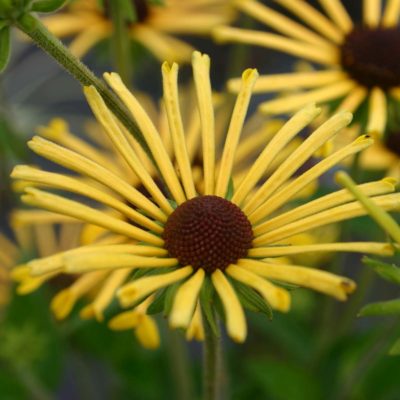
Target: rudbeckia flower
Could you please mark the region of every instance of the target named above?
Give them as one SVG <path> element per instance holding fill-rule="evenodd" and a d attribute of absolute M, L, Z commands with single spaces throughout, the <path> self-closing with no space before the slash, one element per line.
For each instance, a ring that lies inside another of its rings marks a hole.
<path fill-rule="evenodd" d="M 347 112 L 338 113 L 321 125 L 304 140 L 265 178 L 265 172 L 282 151 L 319 113 L 320 109 L 311 104 L 297 113 L 284 124 L 261 151 L 241 179 L 232 184 L 232 172 L 236 157 L 240 150 L 240 137 L 254 85 L 258 75 L 256 70 L 248 69 L 243 73 L 241 86 L 230 120 L 221 154 L 216 151 L 215 124 L 211 85 L 209 76 L 210 58 L 194 51 L 192 61 L 201 131 L 202 164 L 201 191 L 195 184 L 181 116 L 178 85 L 178 64 L 162 65 L 164 100 L 173 152 L 169 155 L 157 129 L 137 98 L 127 89 L 116 73 L 105 73 L 105 79 L 130 112 L 143 134 L 158 172 L 157 179 L 146 169 L 137 154 L 137 144 L 108 108 L 94 87 L 85 87 L 85 94 L 94 114 L 117 151 L 140 181 L 145 193 L 99 163 L 40 137 L 33 138 L 28 145 L 34 152 L 91 180 L 84 185 L 76 180 L 65 180 L 60 173 L 56 181 L 48 171 L 37 175 L 25 173 L 24 167 L 17 167 L 13 177 L 33 181 L 40 181 L 48 187 L 77 193 L 121 212 L 127 219 L 117 218 L 80 200 L 75 200 L 34 187 L 26 188 L 22 199 L 27 204 L 72 217 L 100 227 L 137 243 L 112 246 L 92 247 L 90 251 L 78 248 L 63 257 L 63 265 L 39 262 L 30 266 L 30 273 L 37 276 L 57 270 L 85 277 L 89 274 L 131 270 L 130 280 L 116 291 L 121 305 L 133 311 L 148 300 L 155 309 L 163 303 L 171 327 L 199 332 L 202 313 L 207 306 L 220 302 L 228 333 L 237 343 L 245 340 L 247 330 L 243 305 L 249 306 L 249 298 L 264 301 L 274 309 L 284 312 L 290 310 L 290 294 L 284 284 L 303 286 L 343 300 L 356 288 L 352 280 L 328 272 L 277 261 L 275 257 L 311 252 L 348 251 L 391 254 L 391 247 L 383 243 L 321 243 L 309 245 L 285 246 L 282 241 L 295 235 L 365 214 L 363 207 L 344 190 L 331 193 L 295 208 L 287 209 L 288 203 L 305 187 L 342 160 L 368 147 L 373 140 L 364 135 L 294 178 L 295 172 L 322 146 L 350 123 L 352 116 Z M 360 184 L 360 189 L 388 211 L 400 207 L 400 194 L 389 194 L 395 189 L 391 180 Z M 123 326 L 133 317 L 128 312 L 119 319 L 113 321 L 114 326 Z"/>
<path fill-rule="evenodd" d="M 132 4 L 136 13 L 136 21 L 129 24 L 129 32 L 132 39 L 145 47 L 156 57 L 161 60 L 170 60 L 189 61 L 193 48 L 181 39 L 177 39 L 174 35 L 209 35 L 210 30 L 218 24 L 228 23 L 232 20 L 234 13 L 228 0 L 167 0 L 163 5 L 151 4 L 146 0 L 133 0 Z M 60 38 L 67 37 L 73 38 L 69 48 L 76 56 L 82 57 L 96 44 L 112 35 L 112 24 L 109 13 L 108 0 L 104 0 L 104 7 L 99 0 L 75 0 L 59 13 L 42 18 L 44 23 L 50 31 Z"/>
<path fill-rule="evenodd" d="M 263 112 L 275 114 L 290 112 L 298 109 L 311 101 L 320 102 L 339 101 L 336 111 L 344 110 L 355 112 L 366 103 L 368 111 L 366 133 L 382 135 L 386 127 L 389 100 L 398 101 L 400 90 L 400 62 L 399 58 L 400 34 L 398 23 L 400 12 L 400 2 L 396 0 L 387 0 L 382 13 L 382 2 L 378 0 L 363 0 L 363 24 L 356 24 L 350 17 L 340 0 L 319 0 L 323 13 L 303 0 L 276 0 L 275 2 L 287 10 L 300 20 L 300 23 L 255 0 L 236 0 L 236 7 L 279 33 L 273 33 L 230 27 L 220 27 L 215 29 L 214 36 L 219 42 L 238 42 L 260 46 L 284 52 L 321 65 L 321 70 L 309 72 L 296 72 L 263 76 L 259 80 L 255 87 L 255 91 L 261 93 L 299 88 L 305 91 L 264 102 L 261 106 Z M 240 82 L 237 78 L 229 81 L 229 88 L 233 91 L 239 91 Z"/>

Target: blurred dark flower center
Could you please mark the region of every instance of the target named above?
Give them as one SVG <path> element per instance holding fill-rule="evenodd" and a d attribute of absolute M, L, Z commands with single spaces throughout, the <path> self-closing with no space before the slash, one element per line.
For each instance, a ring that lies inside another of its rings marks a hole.
<path fill-rule="evenodd" d="M 136 22 L 140 23 L 145 21 L 149 15 L 150 9 L 149 11 L 149 6 L 147 0 L 131 0 L 131 3 L 134 10 L 136 14 Z M 111 0 L 104 0 L 104 13 L 108 19 L 111 15 L 110 2 Z"/>
<path fill-rule="evenodd" d="M 163 235 L 165 246 L 171 256 L 177 258 L 182 266 L 190 265 L 196 270 L 202 267 L 207 273 L 211 273 L 218 269 L 223 270 L 231 264 L 246 256 L 253 239 L 253 234 L 251 224 L 239 207 L 227 200 L 217 196 L 206 195 L 191 199 L 180 205 L 168 218 Z"/>
<path fill-rule="evenodd" d="M 342 66 L 352 78 L 362 85 L 368 87 L 378 86 L 384 89 L 400 85 L 400 31 L 396 28 L 378 28 L 374 29 L 366 27 L 356 27 L 347 35 L 344 42 L 341 47 L 341 62 Z"/>
<path fill-rule="evenodd" d="M 392 152 L 396 154 L 400 157 L 400 130 L 396 131 L 391 131 L 389 132 L 385 143 L 387 148 Z"/>

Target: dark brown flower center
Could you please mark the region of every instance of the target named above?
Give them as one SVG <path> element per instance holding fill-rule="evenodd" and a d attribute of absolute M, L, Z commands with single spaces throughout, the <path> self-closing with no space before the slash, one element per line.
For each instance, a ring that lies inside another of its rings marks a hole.
<path fill-rule="evenodd" d="M 394 153 L 400 157 L 400 131 L 389 131 L 387 136 L 385 145 L 390 151 Z"/>
<path fill-rule="evenodd" d="M 378 86 L 384 89 L 400 85 L 400 31 L 396 28 L 378 28 L 374 29 L 366 27 L 356 27 L 347 35 L 344 42 L 341 47 L 341 63 L 343 68 L 348 72 L 351 77 L 362 85 L 368 87 Z"/>
<path fill-rule="evenodd" d="M 136 22 L 142 22 L 146 20 L 150 12 L 149 7 L 147 0 L 131 0 L 131 3 L 134 10 L 136 14 Z M 109 2 L 113 0 L 105 0 L 103 1 L 104 13 L 107 18 L 110 18 L 111 14 L 110 6 Z"/>
<path fill-rule="evenodd" d="M 235 263 L 241 258 L 246 256 L 253 239 L 253 234 L 251 224 L 241 209 L 231 202 L 220 197 L 207 195 L 194 198 L 180 205 L 168 218 L 163 235 L 165 246 L 171 256 L 177 258 L 182 266 L 190 265 L 196 270 L 202 267 L 207 273 L 211 273 L 218 269 L 223 270 L 230 264 Z"/>

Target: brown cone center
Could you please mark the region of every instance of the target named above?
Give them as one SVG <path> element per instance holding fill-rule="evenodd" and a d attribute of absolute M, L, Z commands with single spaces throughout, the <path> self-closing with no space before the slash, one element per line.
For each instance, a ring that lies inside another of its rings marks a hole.
<path fill-rule="evenodd" d="M 165 226 L 163 237 L 165 241 L 165 246 L 171 256 L 177 258 L 182 266 L 190 265 L 196 270 L 202 267 L 207 273 L 211 273 L 218 269 L 223 270 L 230 264 L 235 263 L 241 258 L 246 256 L 253 239 L 253 234 L 251 224 L 240 208 L 231 202 L 220 197 L 207 195 L 198 197 L 187 201 L 176 208 L 174 212 L 170 215 Z"/>
<path fill-rule="evenodd" d="M 150 12 L 149 7 L 147 0 L 130 0 L 133 8 L 136 14 L 136 22 L 140 23 L 146 20 Z M 113 0 L 104 0 L 103 5 L 104 3 L 104 13 L 107 18 L 110 18 L 111 14 L 110 6 L 109 2 Z"/>
<path fill-rule="evenodd" d="M 384 89 L 400 85 L 400 31 L 396 28 L 378 28 L 356 27 L 347 35 L 344 42 L 341 47 L 341 63 L 344 70 L 346 70 L 351 77 L 362 85 L 368 87 L 378 86 Z"/>

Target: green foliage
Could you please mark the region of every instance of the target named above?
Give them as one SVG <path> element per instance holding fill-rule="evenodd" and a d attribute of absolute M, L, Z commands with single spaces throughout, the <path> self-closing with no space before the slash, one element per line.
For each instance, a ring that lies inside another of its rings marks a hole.
<path fill-rule="evenodd" d="M 214 289 L 210 279 L 208 276 L 206 276 L 202 287 L 200 293 L 200 302 L 202 311 L 205 318 L 208 322 L 213 332 L 217 336 L 219 336 L 219 331 L 215 315 L 214 306 Z"/>
<path fill-rule="evenodd" d="M 3 26 L 5 27 L 0 27 L 0 72 L 2 72 L 6 67 L 8 63 L 10 55 L 10 27 L 8 26 Z"/>
<path fill-rule="evenodd" d="M 374 269 L 375 272 L 382 278 L 393 283 L 400 285 L 400 268 L 393 264 L 385 263 L 379 260 L 372 259 L 368 257 L 364 257 L 363 260 L 364 264 Z"/>
<path fill-rule="evenodd" d="M 289 399 L 304 400 L 317 400 L 322 398 L 318 384 L 314 377 L 310 372 L 298 365 L 286 363 L 279 360 L 269 359 L 255 360 L 248 364 L 249 373 L 253 375 L 254 380 L 263 394 L 262 398 L 270 398 L 276 400 L 285 400 Z"/>
<path fill-rule="evenodd" d="M 400 339 L 397 339 L 390 349 L 389 352 L 390 355 L 395 356 L 400 356 Z"/>
<path fill-rule="evenodd" d="M 234 185 L 233 180 L 234 179 L 230 178 L 228 184 L 227 192 L 225 196 L 225 197 L 227 200 L 231 200 L 233 196 L 234 192 Z"/>
<path fill-rule="evenodd" d="M 246 285 L 239 283 L 241 282 L 235 281 L 236 282 L 231 281 L 235 288 L 235 290 L 238 296 L 240 301 L 245 308 L 251 311 L 255 312 L 259 312 L 265 314 L 269 320 L 272 320 L 273 316 L 272 310 L 269 304 L 254 290 L 250 288 Z"/>
<path fill-rule="evenodd" d="M 372 316 L 395 315 L 400 315 L 400 299 L 393 300 L 380 302 L 372 303 L 365 306 L 359 311 L 359 316 Z"/>
<path fill-rule="evenodd" d="M 37 12 L 44 13 L 54 12 L 63 7 L 69 1 L 67 0 L 37 0 L 32 3 L 31 7 L 31 11 Z"/>

